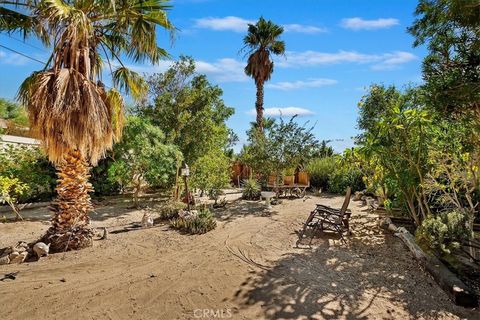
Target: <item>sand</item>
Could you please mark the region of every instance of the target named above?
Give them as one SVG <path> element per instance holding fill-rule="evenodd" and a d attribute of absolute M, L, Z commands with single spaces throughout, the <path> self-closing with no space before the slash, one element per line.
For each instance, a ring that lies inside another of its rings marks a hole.
<path fill-rule="evenodd" d="M 154 228 L 109 234 L 109 239 L 95 241 L 94 246 L 85 250 L 52 255 L 37 262 L 0 266 L 0 275 L 11 272 L 19 272 L 16 280 L 0 281 L 0 319 L 267 319 L 480 319 L 480 312 L 455 306 L 429 276 L 421 269 L 400 240 L 380 230 L 376 225 L 377 216 L 369 213 L 357 202 L 351 202 L 353 234 L 345 244 L 326 234 L 314 240 L 312 247 L 305 245 L 295 248 L 296 231 L 316 203 L 341 207 L 342 197 L 323 195 L 319 197 L 309 196 L 304 199 L 285 200 L 270 212 L 265 211 L 262 203 L 237 200 L 229 204 L 226 209 L 217 211 L 218 227 L 205 235 L 183 235 L 163 225 Z M 19 240 L 33 241 L 49 227 L 44 220 L 0 224 L 0 247 L 11 246 Z M 127 209 L 124 205 L 98 209 L 98 214 L 93 216 L 95 227 L 107 226 L 116 231 L 131 222 L 141 220 L 144 211 Z"/>

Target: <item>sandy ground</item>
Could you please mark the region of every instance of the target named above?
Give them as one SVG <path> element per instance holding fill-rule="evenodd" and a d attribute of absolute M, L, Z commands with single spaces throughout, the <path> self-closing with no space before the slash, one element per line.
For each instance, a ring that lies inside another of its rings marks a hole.
<path fill-rule="evenodd" d="M 353 234 L 344 245 L 333 236 L 323 235 L 315 240 L 311 248 L 305 245 L 295 248 L 296 231 L 317 202 L 340 208 L 343 198 L 325 195 L 321 197 L 310 196 L 305 199 L 285 200 L 270 212 L 264 211 L 262 202 L 235 201 L 224 210 L 218 211 L 218 228 L 206 234 L 195 236 L 183 235 L 163 225 L 155 228 L 110 234 L 108 240 L 96 241 L 93 247 L 80 251 L 52 255 L 37 262 L 14 265 L 0 266 L 0 275 L 10 272 L 18 272 L 17 280 L 0 281 L 0 319 L 271 319 L 480 319 L 480 313 L 454 306 L 442 290 L 420 268 L 400 240 L 381 231 L 376 225 L 376 216 L 368 213 L 356 202 L 351 202 Z M 0 224 L 0 247 L 11 246 L 19 240 L 33 241 L 48 228 L 48 222 L 29 222 Z M 93 226 L 107 226 L 114 230 L 133 221 L 140 221 L 143 212 L 129 209 L 124 206 L 113 206 L 101 209 L 93 218 Z"/>

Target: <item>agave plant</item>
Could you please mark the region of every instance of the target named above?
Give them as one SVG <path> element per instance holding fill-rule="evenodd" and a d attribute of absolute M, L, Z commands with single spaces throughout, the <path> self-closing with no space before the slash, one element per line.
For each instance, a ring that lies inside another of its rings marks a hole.
<path fill-rule="evenodd" d="M 39 139 L 50 160 L 57 166 L 58 174 L 57 197 L 50 206 L 53 216 L 52 225 L 43 240 L 51 245 L 50 250 L 57 251 L 82 248 L 91 244 L 92 233 L 89 227 L 89 213 L 92 209 L 89 193 L 93 189 L 88 181 L 90 165 L 95 165 L 121 136 L 123 121 L 123 100 L 120 90 L 138 100 L 146 93 L 147 87 L 142 77 L 125 66 L 120 58 L 126 56 L 135 61 L 149 61 L 155 64 L 168 53 L 157 46 L 156 27 L 159 26 L 173 32 L 174 28 L 168 19 L 166 11 L 170 7 L 165 0 L 41 0 L 35 3 L 25 2 L 23 8 L 29 8 L 36 25 L 41 26 L 53 41 L 53 52 L 44 69 L 33 73 L 22 84 L 19 91 L 19 97 L 28 110 L 32 132 Z M 107 87 L 100 81 L 106 65 L 112 76 L 114 89 Z"/>

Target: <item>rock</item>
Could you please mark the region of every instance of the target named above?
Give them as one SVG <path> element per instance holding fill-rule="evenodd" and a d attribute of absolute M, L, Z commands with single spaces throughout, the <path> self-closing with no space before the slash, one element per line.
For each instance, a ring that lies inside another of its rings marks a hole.
<path fill-rule="evenodd" d="M 13 252 L 10 254 L 9 253 L 9 258 L 11 262 L 13 260 L 20 255 L 20 253 L 19 253 L 15 251 Z"/>
<path fill-rule="evenodd" d="M 152 217 L 151 217 L 146 213 L 145 213 L 142 219 L 142 226 L 145 228 L 153 226 L 154 222 Z"/>
<path fill-rule="evenodd" d="M 18 255 L 13 259 L 11 259 L 10 263 L 12 264 L 19 263 L 23 263 L 27 257 L 28 256 L 28 252 L 24 251 L 25 252 L 18 253 Z"/>
<path fill-rule="evenodd" d="M 18 246 L 16 247 L 15 247 L 13 251 L 14 251 L 19 253 L 24 252 L 28 250 L 24 247 L 22 246 Z"/>
<path fill-rule="evenodd" d="M 29 248 L 27 247 L 29 247 L 27 242 L 21 241 L 19 241 L 16 247 L 19 247 L 17 248 L 21 247 L 27 249 Z"/>
<path fill-rule="evenodd" d="M 48 256 L 50 244 L 46 245 L 46 244 L 42 242 L 38 242 L 33 246 L 33 250 L 37 256 L 39 258 L 43 256 Z"/>
<path fill-rule="evenodd" d="M 391 219 L 387 217 L 387 218 L 380 219 L 379 222 L 379 226 L 384 229 L 388 229 L 390 224 L 392 224 L 392 223 Z"/>
<path fill-rule="evenodd" d="M 1 257 L 0 260 L 0 265 L 5 265 L 10 263 L 10 259 L 8 255 Z"/>
<path fill-rule="evenodd" d="M 11 245 L 10 247 L 5 248 L 3 253 L 8 255 L 12 253 L 13 251 L 14 253 L 14 249 Z"/>

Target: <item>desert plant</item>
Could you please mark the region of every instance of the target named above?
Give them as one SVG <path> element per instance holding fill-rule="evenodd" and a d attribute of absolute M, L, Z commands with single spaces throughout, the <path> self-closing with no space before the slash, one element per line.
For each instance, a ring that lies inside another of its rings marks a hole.
<path fill-rule="evenodd" d="M 0 176 L 0 204 L 6 203 L 9 205 L 16 216 L 17 219 L 23 220 L 19 212 L 17 205 L 17 201 L 18 197 L 25 193 L 28 189 L 28 186 L 24 183 L 22 183 L 19 179 L 2 176 Z"/>
<path fill-rule="evenodd" d="M 125 67 L 120 58 L 127 56 L 134 61 L 148 61 L 156 63 L 168 53 L 157 46 L 156 30 L 158 26 L 170 30 L 174 29 L 167 17 L 166 11 L 169 7 L 162 0 L 142 1 L 89 1 L 72 0 L 68 1 L 15 1 L 14 5 L 23 5 L 21 10 L 40 26 L 46 29 L 44 40 L 53 40 L 53 50 L 46 66 L 30 75 L 22 84 L 19 90 L 20 99 L 27 109 L 32 131 L 42 144 L 49 160 L 56 164 L 59 176 L 57 190 L 58 196 L 50 207 L 53 214 L 52 225 L 42 240 L 51 244 L 50 251 L 78 249 L 91 245 L 93 233 L 89 226 L 89 212 L 93 209 L 89 193 L 93 190 L 88 180 L 90 165 L 95 165 L 121 136 L 124 103 L 120 91 L 130 95 L 138 101 L 146 95 L 147 87 L 141 76 Z M 113 89 L 108 88 L 101 82 L 105 66 L 110 66 Z M 1 29 L 8 27 L 0 24 Z"/>
<path fill-rule="evenodd" d="M 178 214 L 180 210 L 182 210 L 186 209 L 187 205 L 185 203 L 178 201 L 171 200 L 159 206 L 158 211 L 161 220 L 166 220 L 178 218 Z"/>
<path fill-rule="evenodd" d="M 245 179 L 242 194 L 243 199 L 250 200 L 256 200 L 260 199 L 261 193 L 261 187 L 257 180 L 256 180 L 252 178 L 246 180 Z"/>
<path fill-rule="evenodd" d="M 416 236 L 419 242 L 425 244 L 430 248 L 440 254 L 449 254 L 458 249 L 463 241 L 467 241 L 473 237 L 473 233 L 471 229 L 471 215 L 464 211 L 456 209 L 456 210 L 444 212 L 434 215 L 429 216 L 422 222 L 421 226 L 417 229 Z"/>
<path fill-rule="evenodd" d="M 325 157 L 323 158 L 318 158 L 314 159 L 307 165 L 306 170 L 310 176 L 310 180 L 311 186 L 321 190 L 326 191 L 329 189 L 331 176 L 337 166 L 338 159 L 335 157 Z"/>
<path fill-rule="evenodd" d="M 198 212 L 198 214 L 186 217 L 181 217 L 171 220 L 171 226 L 176 229 L 186 232 L 190 234 L 203 234 L 216 228 L 216 221 L 214 216 L 209 209 L 203 209 Z"/>

